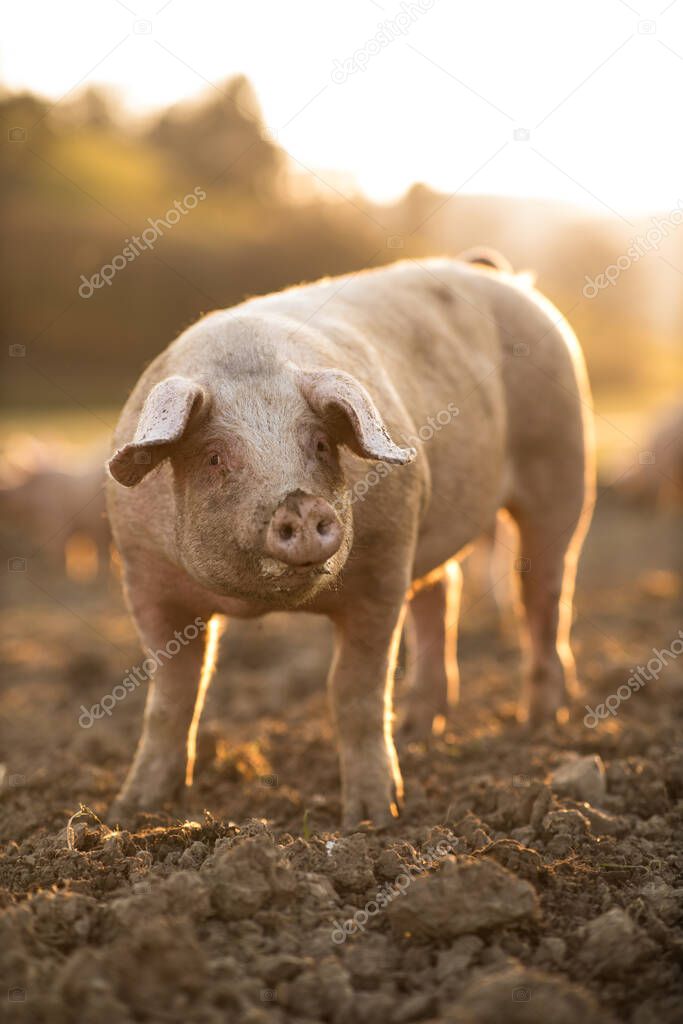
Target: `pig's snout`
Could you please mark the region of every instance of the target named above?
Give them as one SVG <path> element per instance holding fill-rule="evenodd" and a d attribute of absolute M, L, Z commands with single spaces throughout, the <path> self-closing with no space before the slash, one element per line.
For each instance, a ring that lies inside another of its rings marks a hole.
<path fill-rule="evenodd" d="M 326 561 L 339 549 L 342 539 L 342 529 L 332 506 L 325 499 L 294 492 L 274 512 L 266 534 L 265 546 L 269 555 L 291 566 L 301 567 L 318 565 Z"/>

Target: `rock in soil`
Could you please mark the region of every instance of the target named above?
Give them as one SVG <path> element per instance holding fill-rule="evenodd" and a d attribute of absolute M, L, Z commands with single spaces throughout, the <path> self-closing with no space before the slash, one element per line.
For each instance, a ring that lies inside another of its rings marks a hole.
<path fill-rule="evenodd" d="M 603 802 L 606 792 L 605 767 L 599 754 L 568 761 L 553 772 L 551 779 L 552 790 L 561 795 L 572 796 L 581 801 L 585 801 L 590 804 L 599 806 Z"/>
<path fill-rule="evenodd" d="M 599 976 L 616 976 L 624 974 L 634 967 L 639 961 L 653 952 L 653 946 L 644 935 L 642 931 L 625 910 L 615 907 L 593 920 L 579 931 L 580 950 L 578 955 L 579 959 L 592 974 Z"/>
<path fill-rule="evenodd" d="M 532 886 L 496 863 L 489 860 L 462 862 L 451 859 L 439 870 L 415 879 L 402 897 L 389 906 L 389 919 L 396 932 L 410 935 L 452 938 L 469 933 L 475 933 L 534 915 L 538 904 L 536 893 Z"/>
<path fill-rule="evenodd" d="M 609 1013 L 602 1013 L 593 998 L 583 989 L 564 980 L 537 971 L 512 968 L 498 973 L 482 975 L 467 988 L 453 1011 L 444 1015 L 447 1024 L 541 1024 L 617 1024 Z"/>

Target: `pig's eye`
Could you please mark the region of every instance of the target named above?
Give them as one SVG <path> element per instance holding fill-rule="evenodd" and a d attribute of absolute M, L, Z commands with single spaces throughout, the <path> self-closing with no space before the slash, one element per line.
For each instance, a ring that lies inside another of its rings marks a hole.
<path fill-rule="evenodd" d="M 221 462 L 221 457 L 218 453 L 214 452 L 209 455 L 209 464 L 212 466 L 218 466 Z"/>
<path fill-rule="evenodd" d="M 330 453 L 330 447 L 327 441 L 324 437 L 319 436 L 316 440 L 315 450 L 318 455 L 325 455 Z"/>

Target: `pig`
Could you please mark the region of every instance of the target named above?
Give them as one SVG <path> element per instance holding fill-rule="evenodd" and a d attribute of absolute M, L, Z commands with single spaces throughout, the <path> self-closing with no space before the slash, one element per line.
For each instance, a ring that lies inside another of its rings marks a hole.
<path fill-rule="evenodd" d="M 646 506 L 671 510 L 683 510 L 683 401 L 660 416 L 650 433 L 647 451 L 641 452 L 638 464 L 632 467 L 617 484 L 617 491 L 629 501 Z"/>
<path fill-rule="evenodd" d="M 20 473 L 18 480 L 15 473 L 4 485 L 0 484 L 0 513 L 12 536 L 21 538 L 30 544 L 31 558 L 42 558 L 57 571 L 64 572 L 66 544 L 76 535 L 85 536 L 93 542 L 97 553 L 98 567 L 106 574 L 110 559 L 110 534 L 105 512 L 105 475 L 101 455 L 96 464 L 85 463 L 78 467 L 55 468 L 56 456 L 51 456 L 51 465 L 46 456 L 46 464 Z"/>
<path fill-rule="evenodd" d="M 338 740 L 343 828 L 367 819 L 382 828 L 399 815 L 404 789 L 393 736 L 393 679 L 408 597 L 421 600 L 480 534 L 490 530 L 499 509 L 507 509 L 519 528 L 521 590 L 528 631 L 528 663 L 519 703 L 519 719 L 534 726 L 565 714 L 576 680 L 569 638 L 576 562 L 592 504 L 594 474 L 589 386 L 578 342 L 560 314 L 525 279 L 480 263 L 439 258 L 395 264 L 296 287 L 211 313 L 185 331 L 147 367 L 120 415 L 108 468 L 107 503 L 127 597 L 143 646 L 152 651 L 182 637 L 149 684 L 142 734 L 130 769 L 110 812 L 110 821 L 122 823 L 176 799 L 192 779 L 196 726 L 212 665 L 204 658 L 206 631 L 183 633 L 192 622 L 299 610 L 328 616 L 336 632 L 328 689 Z M 437 714 L 449 694 L 441 657 L 426 660 L 423 692 Z M 417 630 L 436 631 L 429 609 L 415 617 Z M 435 635 L 443 645 L 448 631 L 442 622 Z"/>

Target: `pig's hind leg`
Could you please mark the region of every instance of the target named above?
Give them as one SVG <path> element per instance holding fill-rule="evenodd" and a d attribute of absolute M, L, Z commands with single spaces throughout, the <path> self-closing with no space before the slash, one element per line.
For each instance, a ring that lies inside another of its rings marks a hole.
<path fill-rule="evenodd" d="M 407 708 L 405 722 L 405 732 L 420 739 L 426 739 L 433 733 L 442 732 L 450 708 L 457 704 L 459 697 L 459 674 L 457 658 L 457 643 L 458 621 L 462 583 L 462 571 L 457 561 L 450 561 L 441 577 L 417 589 L 409 604 L 408 641 L 408 672 L 412 684 L 406 696 Z"/>
<path fill-rule="evenodd" d="M 166 599 L 163 603 L 150 605 L 148 599 L 137 601 L 129 588 L 129 598 L 142 642 L 159 666 L 143 684 L 148 687 L 142 732 L 134 758 L 124 783 L 108 815 L 110 823 L 125 823 L 139 810 L 157 810 L 180 795 L 193 764 L 196 723 L 213 669 L 219 624 L 209 622 L 195 606 L 191 608 L 181 602 L 175 604 Z M 142 659 L 140 665 L 144 673 L 146 661 Z"/>
<path fill-rule="evenodd" d="M 509 509 L 520 530 L 520 556 L 516 563 L 526 621 L 527 661 L 518 713 L 519 720 L 535 726 L 554 719 L 565 720 L 569 698 L 576 695 L 575 665 L 570 645 L 574 585 L 578 556 L 589 516 L 584 506 L 586 492 L 583 460 L 576 457 L 560 464 L 563 480 L 558 481 L 555 466 L 536 463 L 528 476 L 523 500 L 510 504 Z"/>

